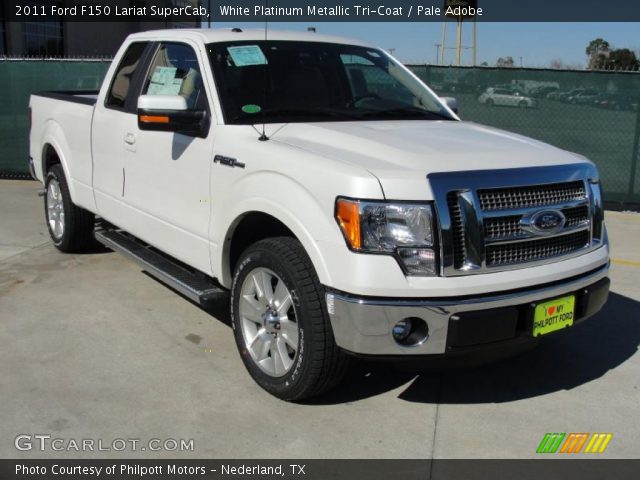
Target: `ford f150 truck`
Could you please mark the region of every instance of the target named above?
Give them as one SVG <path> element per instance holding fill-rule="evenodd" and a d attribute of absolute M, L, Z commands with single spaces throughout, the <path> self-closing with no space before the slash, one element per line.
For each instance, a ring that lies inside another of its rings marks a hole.
<path fill-rule="evenodd" d="M 598 172 L 586 158 L 525 137 L 460 120 L 449 99 L 441 99 L 410 71 L 383 50 L 356 41 L 311 33 L 277 32 L 203 29 L 146 32 L 129 36 L 112 63 L 100 92 L 40 92 L 31 97 L 30 163 L 33 175 L 44 183 L 45 216 L 52 241 L 63 252 L 80 251 L 96 240 L 141 262 L 144 269 L 193 301 L 204 303 L 229 296 L 234 338 L 248 372 L 263 389 L 285 400 L 297 400 L 324 392 L 340 380 L 350 356 L 423 359 L 480 350 L 500 351 L 535 344 L 540 337 L 573 326 L 601 309 L 609 292 L 609 252 Z"/>

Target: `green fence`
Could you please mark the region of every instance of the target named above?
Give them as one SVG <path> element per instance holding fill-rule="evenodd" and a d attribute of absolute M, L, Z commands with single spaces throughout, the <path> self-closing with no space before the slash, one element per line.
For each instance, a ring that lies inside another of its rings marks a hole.
<path fill-rule="evenodd" d="M 610 202 L 640 203 L 640 173 L 636 167 L 639 160 L 640 114 L 638 105 L 640 97 L 640 74 L 631 72 L 596 72 L 503 68 L 446 67 L 413 65 L 411 69 L 442 96 L 453 96 L 458 99 L 460 114 L 463 119 L 496 127 L 526 135 L 583 155 L 596 162 L 600 171 L 606 200 Z M 44 61 L 0 60 L 0 89 L 3 93 L 0 136 L 0 175 L 19 175 L 27 172 L 28 138 L 27 104 L 30 92 L 41 90 L 60 90 L 97 89 L 110 63 L 102 61 Z"/>
<path fill-rule="evenodd" d="M 463 119 L 519 133 L 586 156 L 598 165 L 604 190 L 605 198 L 608 202 L 640 203 L 640 180 L 636 165 L 640 159 L 638 148 L 640 133 L 640 74 L 636 72 L 598 72 L 543 70 L 539 69 L 412 66 L 412 70 L 441 96 L 452 96 L 458 99 L 460 114 Z"/>
<path fill-rule="evenodd" d="M 0 141 L 0 175 L 4 177 L 28 177 L 28 107 L 29 97 L 32 92 L 47 90 L 95 90 L 99 89 L 110 62 L 106 61 L 78 60 L 0 60 Z"/>

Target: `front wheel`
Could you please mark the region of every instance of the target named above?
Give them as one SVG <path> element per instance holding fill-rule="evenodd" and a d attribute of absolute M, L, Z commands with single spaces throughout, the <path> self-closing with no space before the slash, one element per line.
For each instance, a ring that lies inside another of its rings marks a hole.
<path fill-rule="evenodd" d="M 347 359 L 335 344 L 325 304 L 324 292 L 309 258 L 299 242 L 290 237 L 277 237 L 257 242 L 242 255 L 235 270 L 231 294 L 231 314 L 235 339 L 245 366 L 252 377 L 261 387 L 278 398 L 290 401 L 300 400 L 323 393 L 339 383 L 346 369 Z"/>

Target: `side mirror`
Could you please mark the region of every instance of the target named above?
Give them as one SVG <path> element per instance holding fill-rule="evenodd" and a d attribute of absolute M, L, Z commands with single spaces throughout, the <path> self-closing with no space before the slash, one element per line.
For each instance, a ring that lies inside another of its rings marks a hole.
<path fill-rule="evenodd" d="M 458 114 L 458 102 L 456 98 L 452 97 L 443 97 L 439 98 L 455 113 Z"/>
<path fill-rule="evenodd" d="M 137 109 L 139 130 L 148 131 L 162 131 L 179 133 L 203 138 L 207 136 L 209 125 L 209 118 L 206 110 L 189 110 L 185 98 L 179 95 L 143 95 L 138 98 Z"/>

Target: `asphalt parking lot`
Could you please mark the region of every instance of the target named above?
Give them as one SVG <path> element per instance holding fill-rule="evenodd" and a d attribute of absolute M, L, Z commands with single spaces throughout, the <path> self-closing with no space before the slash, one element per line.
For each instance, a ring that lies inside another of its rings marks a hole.
<path fill-rule="evenodd" d="M 399 370 L 390 365 L 357 363 L 346 381 L 337 391 L 305 404 L 287 404 L 266 394 L 248 377 L 237 353 L 224 305 L 206 312 L 143 273 L 138 266 L 118 254 L 106 250 L 84 255 L 62 255 L 49 243 L 36 182 L 0 180 L 0 433 L 0 458 L 109 458 L 113 457 L 198 458 L 532 458 L 545 432 L 611 432 L 614 436 L 603 456 L 610 458 L 640 458 L 640 249 L 640 214 L 606 212 L 612 251 L 612 294 L 604 311 L 571 331 L 549 336 L 537 349 L 501 363 L 470 369 L 415 371 Z M 131 452 L 17 451 L 13 442 L 19 434 L 45 434 L 64 439 L 101 439 L 109 446 L 113 439 L 193 439 L 193 451 Z"/>

